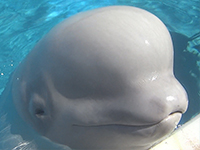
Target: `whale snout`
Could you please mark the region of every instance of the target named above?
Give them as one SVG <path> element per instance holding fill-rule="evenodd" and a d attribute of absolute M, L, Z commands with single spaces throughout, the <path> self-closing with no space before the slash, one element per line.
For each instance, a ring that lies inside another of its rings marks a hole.
<path fill-rule="evenodd" d="M 170 106 L 167 106 L 171 109 L 170 112 L 171 110 L 170 114 L 172 114 L 178 112 L 182 114 L 186 112 L 188 105 L 188 97 L 186 92 L 182 85 L 174 78 L 172 82 L 168 84 L 170 84 L 169 88 L 167 88 L 168 92 L 168 93 L 165 98 L 166 103 Z"/>
<path fill-rule="evenodd" d="M 130 93 L 125 96 L 127 97 L 123 99 L 124 103 L 120 106 L 124 106 L 120 108 L 124 108 L 124 112 L 126 112 L 126 114 L 128 109 L 129 111 L 130 115 L 124 115 L 127 116 L 132 117 L 135 125 L 150 125 L 158 123 L 170 115 L 175 113 L 179 113 L 182 114 L 186 112 L 188 105 L 188 99 L 187 94 L 185 90 L 181 84 L 177 81 L 175 77 L 170 75 L 171 76 L 165 76 L 161 77 L 154 81 L 150 83 L 146 82 L 140 83 L 138 83 L 131 88 L 135 90 L 130 90 Z M 130 107 L 130 106 L 134 106 L 135 107 Z"/>
<path fill-rule="evenodd" d="M 161 91 L 160 92 L 158 92 L 158 94 L 161 100 L 160 101 L 165 108 L 164 108 L 162 113 L 161 111 L 161 115 L 163 113 L 164 116 L 168 116 L 173 114 L 178 113 L 182 114 L 186 112 L 188 105 L 188 97 L 186 92 L 182 85 L 178 82 L 174 76 L 170 77 L 167 78 L 171 81 L 163 83 L 161 88 L 157 88 Z M 158 107 L 157 109 L 159 109 Z"/>

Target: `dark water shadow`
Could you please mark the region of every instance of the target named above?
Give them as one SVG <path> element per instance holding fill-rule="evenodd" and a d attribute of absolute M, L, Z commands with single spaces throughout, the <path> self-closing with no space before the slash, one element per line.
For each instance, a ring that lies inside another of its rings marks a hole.
<path fill-rule="evenodd" d="M 174 32 L 170 32 L 172 38 L 174 49 L 174 72 L 176 77 L 184 87 L 187 91 L 189 100 L 189 104 L 187 112 L 183 115 L 181 122 L 181 124 L 189 120 L 196 114 L 200 112 L 200 92 L 199 94 L 200 88 L 200 84 L 199 86 L 200 80 L 200 70 L 198 69 L 197 62 L 200 59 L 198 55 L 190 52 L 186 50 L 188 45 L 188 42 L 200 37 L 200 32 L 191 37 L 188 37 L 182 34 Z M 196 45 L 192 48 L 196 48 L 200 53 L 199 45 Z"/>

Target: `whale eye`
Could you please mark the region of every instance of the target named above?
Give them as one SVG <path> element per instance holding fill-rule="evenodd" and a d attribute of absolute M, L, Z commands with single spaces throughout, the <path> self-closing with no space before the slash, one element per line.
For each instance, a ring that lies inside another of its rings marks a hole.
<path fill-rule="evenodd" d="M 44 115 L 45 112 L 44 111 L 42 108 L 36 108 L 35 111 L 35 115 L 39 117 L 40 116 Z"/>
<path fill-rule="evenodd" d="M 42 119 L 40 118 L 43 117 L 45 114 L 46 116 L 46 109 L 44 99 L 39 95 L 35 93 L 33 94 L 32 95 L 29 102 L 29 109 L 28 109 L 30 114 L 34 117 Z"/>

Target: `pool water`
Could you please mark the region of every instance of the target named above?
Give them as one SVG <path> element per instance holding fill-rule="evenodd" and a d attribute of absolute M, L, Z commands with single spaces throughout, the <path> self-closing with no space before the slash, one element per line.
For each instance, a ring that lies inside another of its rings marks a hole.
<path fill-rule="evenodd" d="M 0 3 L 0 74 L 0 95 L 5 87 L 10 75 L 13 71 L 30 51 L 38 41 L 40 39 L 54 26 L 63 20 L 71 16 L 80 12 L 100 7 L 114 5 L 126 5 L 133 6 L 145 9 L 159 17 L 165 24 L 171 33 L 174 44 L 175 54 L 175 65 L 174 69 L 175 75 L 183 85 L 188 93 L 189 99 L 189 106 L 188 111 L 184 114 L 180 123 L 181 124 L 187 121 L 200 112 L 200 6 L 200 0 L 189 0 L 191 1 L 183 0 L 179 1 L 173 0 L 129 0 L 104 0 L 100 1 L 94 0 L 28 0 L 20 0 L 16 1 L 12 0 L 1 0 Z M 0 133 L 3 128 L 0 124 Z M 4 123 L 0 115 L 1 120 L 0 123 Z"/>

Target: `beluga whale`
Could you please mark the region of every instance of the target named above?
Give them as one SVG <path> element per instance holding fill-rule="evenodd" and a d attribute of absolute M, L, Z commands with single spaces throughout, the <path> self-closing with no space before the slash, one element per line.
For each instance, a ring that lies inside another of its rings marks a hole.
<path fill-rule="evenodd" d="M 57 25 L 46 35 L 41 39 L 23 61 L 19 65 L 15 70 L 12 75 L 3 98 L 11 100 L 16 111 L 19 116 L 30 128 L 41 136 L 61 145 L 65 145 L 72 149 L 87 150 L 93 150 L 97 149 L 108 150 L 147 150 L 155 143 L 159 142 L 174 130 L 187 108 L 188 100 L 186 92 L 173 73 L 173 48 L 171 38 L 167 29 L 160 19 L 145 10 L 139 8 L 128 6 L 110 6 L 79 13 L 63 21 Z M 23 133 L 28 136 L 28 132 Z"/>

